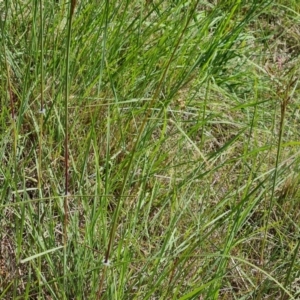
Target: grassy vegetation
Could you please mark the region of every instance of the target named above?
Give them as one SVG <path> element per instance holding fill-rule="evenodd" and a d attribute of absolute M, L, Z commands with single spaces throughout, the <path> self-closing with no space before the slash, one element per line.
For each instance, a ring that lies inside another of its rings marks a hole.
<path fill-rule="evenodd" d="M 300 4 L 296 1 L 241 0 L 237 1 L 131 0 L 93 1 L 1 0 L 0 5 L 1 43 L 0 106 L 0 299 L 299 299 L 300 269 L 300 215 L 299 100 Z"/>

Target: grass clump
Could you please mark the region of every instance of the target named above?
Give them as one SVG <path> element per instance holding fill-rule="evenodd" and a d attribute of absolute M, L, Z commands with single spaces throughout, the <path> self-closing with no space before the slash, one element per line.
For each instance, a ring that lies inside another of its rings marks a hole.
<path fill-rule="evenodd" d="M 294 1 L 289 7 L 285 1 L 105 1 L 96 4 L 90 1 L 41 1 L 18 0 L 0 2 L 1 28 L 1 109 L 0 228 L 0 299 L 297 299 L 299 276 L 299 168 L 298 38 L 299 5 Z"/>

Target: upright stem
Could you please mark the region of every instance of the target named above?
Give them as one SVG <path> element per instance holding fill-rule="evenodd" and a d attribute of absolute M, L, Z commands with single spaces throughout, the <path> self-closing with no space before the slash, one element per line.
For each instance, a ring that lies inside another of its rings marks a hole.
<path fill-rule="evenodd" d="M 65 85 L 65 90 L 64 113 L 64 127 L 65 131 L 64 150 L 65 172 L 65 184 L 64 207 L 64 225 L 63 232 L 64 254 L 64 283 L 66 288 L 66 278 L 67 268 L 66 270 L 67 262 L 67 254 L 66 256 L 67 250 L 67 233 L 68 217 L 69 219 L 68 212 L 68 204 L 69 182 L 69 158 L 68 139 L 69 135 L 68 126 L 68 106 L 70 83 L 69 73 L 70 63 L 70 54 L 71 42 L 72 24 L 72 20 L 75 9 L 76 4 L 76 0 L 71 0 L 69 8 L 68 28 L 66 48 L 67 48 L 66 57 Z"/>
<path fill-rule="evenodd" d="M 67 43 L 66 63 L 65 82 L 65 91 L 64 114 L 64 122 L 65 120 L 64 127 L 65 131 L 64 150 L 65 172 L 65 186 L 64 209 L 64 247 L 67 243 L 67 234 L 68 212 L 68 202 L 69 180 L 69 166 L 68 162 L 69 158 L 68 141 L 69 134 L 68 127 L 68 104 L 70 84 L 69 72 L 70 62 L 71 35 L 72 29 L 72 19 L 74 12 L 76 4 L 76 0 L 72 0 L 70 5 L 69 16 L 68 28 Z"/>
<path fill-rule="evenodd" d="M 43 0 L 40 0 L 40 70 L 41 74 L 40 93 L 41 100 L 40 103 L 40 112 L 39 110 L 40 116 L 39 137 L 39 142 L 38 161 L 38 187 L 39 191 L 41 190 L 42 166 L 42 135 L 43 125 L 44 103 L 44 32 L 43 11 Z"/>
<path fill-rule="evenodd" d="M 44 29 L 43 12 L 44 6 L 43 0 L 39 0 L 40 24 L 39 38 L 40 54 L 39 58 L 40 62 L 40 102 L 40 107 L 39 114 L 40 112 L 39 125 L 39 141 L 38 154 L 37 171 L 38 187 L 39 197 L 42 198 L 42 147 L 43 125 L 44 103 Z M 38 229 L 39 235 L 41 235 L 41 224 L 40 224 L 43 212 L 43 206 L 42 202 L 39 202 L 38 207 L 38 220 L 39 224 Z M 38 259 L 38 266 L 39 270 L 38 274 L 39 290 L 39 295 L 43 294 L 42 293 L 41 284 L 41 278 L 40 274 L 42 273 L 42 261 L 40 256 Z M 40 247 L 38 251 L 43 251 Z"/>
<path fill-rule="evenodd" d="M 264 236 L 261 251 L 261 255 L 260 260 L 262 265 L 265 265 L 264 261 L 264 257 L 263 255 L 266 243 L 269 223 L 270 219 L 271 212 L 274 202 L 275 191 L 277 180 L 278 173 L 278 169 L 281 153 L 282 140 L 284 129 L 284 124 L 287 106 L 290 100 L 290 96 L 289 94 L 291 86 L 293 86 L 296 81 L 297 80 L 292 80 L 294 81 L 290 81 L 289 85 L 287 86 L 283 95 L 279 95 L 282 97 L 281 102 L 281 107 L 280 105 L 281 110 L 280 117 L 279 132 L 277 150 L 275 163 L 275 167 L 273 179 L 273 183 L 271 193 L 269 205 L 267 213 L 267 218 L 266 220 Z"/>

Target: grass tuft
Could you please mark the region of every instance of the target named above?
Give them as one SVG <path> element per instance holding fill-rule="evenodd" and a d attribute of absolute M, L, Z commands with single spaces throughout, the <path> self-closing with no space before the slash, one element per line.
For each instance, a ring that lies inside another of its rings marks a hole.
<path fill-rule="evenodd" d="M 299 298 L 299 181 L 299 33 L 300 7 L 297 1 L 276 0 L 234 1 L 101 1 L 53 1 L 5 0 L 0 2 L 1 56 L 0 97 L 1 101 L 0 118 L 0 299 L 295 299 Z"/>

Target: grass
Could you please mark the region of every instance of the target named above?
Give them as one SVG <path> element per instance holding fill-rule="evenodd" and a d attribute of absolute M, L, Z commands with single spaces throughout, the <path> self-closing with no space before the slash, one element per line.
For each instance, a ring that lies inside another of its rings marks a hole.
<path fill-rule="evenodd" d="M 0 123 L 0 151 L 2 162 L 0 169 L 0 299 L 296 299 L 300 296 L 299 233 L 299 78 L 299 31 L 300 7 L 297 1 L 245 1 L 101 1 L 53 1 L 5 0 L 0 2 L 1 30 Z"/>

